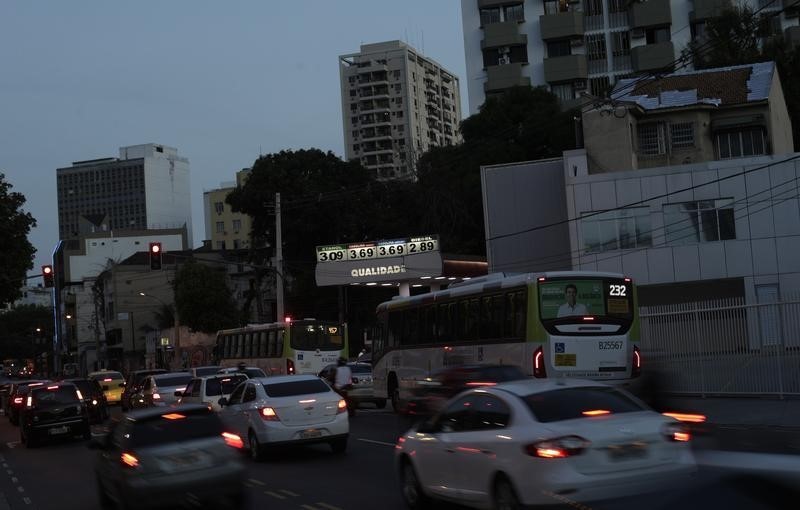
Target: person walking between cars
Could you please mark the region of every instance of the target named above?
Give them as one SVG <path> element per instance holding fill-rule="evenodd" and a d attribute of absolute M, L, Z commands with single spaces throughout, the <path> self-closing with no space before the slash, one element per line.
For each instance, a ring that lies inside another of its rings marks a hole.
<path fill-rule="evenodd" d="M 348 392 L 352 389 L 352 373 L 345 358 L 339 358 L 337 362 L 337 366 L 335 370 L 334 381 L 334 390 L 341 395 L 346 402 L 349 416 L 355 415 L 355 408 L 348 396 Z"/>

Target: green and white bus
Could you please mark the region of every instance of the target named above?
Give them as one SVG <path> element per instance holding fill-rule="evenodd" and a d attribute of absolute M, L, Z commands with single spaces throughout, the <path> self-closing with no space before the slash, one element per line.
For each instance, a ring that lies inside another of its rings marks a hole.
<path fill-rule="evenodd" d="M 261 368 L 267 375 L 290 374 L 317 374 L 327 365 L 336 362 L 339 357 L 347 358 L 349 349 L 346 324 L 311 319 L 298 320 L 264 324 L 255 324 L 233 329 L 222 330 L 217 333 L 214 356 L 221 367 L 236 367 L 240 364 Z"/>
<path fill-rule="evenodd" d="M 625 385 L 640 375 L 639 324 L 635 287 L 631 279 L 616 273 L 576 271 L 507 275 L 499 272 L 453 285 L 449 289 L 408 297 L 396 297 L 377 307 L 378 333 L 373 345 L 373 383 L 376 395 L 386 395 L 397 407 L 420 382 L 442 367 L 469 364 L 514 364 L 535 378 L 560 377 L 581 377 Z"/>

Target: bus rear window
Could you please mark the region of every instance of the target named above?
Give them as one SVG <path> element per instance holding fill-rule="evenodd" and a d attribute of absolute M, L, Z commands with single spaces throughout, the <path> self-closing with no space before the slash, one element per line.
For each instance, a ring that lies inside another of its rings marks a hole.
<path fill-rule="evenodd" d="M 551 320 L 574 316 L 592 316 L 626 318 L 631 318 L 633 310 L 632 285 L 630 281 L 619 279 L 561 279 L 543 281 L 538 284 L 540 303 L 540 316 L 542 320 Z"/>
<path fill-rule="evenodd" d="M 343 327 L 337 325 L 323 324 L 292 324 L 291 329 L 291 347 L 296 350 L 321 350 L 334 351 L 344 349 Z"/>

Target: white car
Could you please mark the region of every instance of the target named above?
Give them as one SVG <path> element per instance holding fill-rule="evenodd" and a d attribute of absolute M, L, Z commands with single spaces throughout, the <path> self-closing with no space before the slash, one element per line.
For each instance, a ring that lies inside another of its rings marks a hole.
<path fill-rule="evenodd" d="M 238 386 L 229 398 L 221 401 L 222 407 L 220 415 L 227 426 L 244 440 L 249 449 L 250 456 L 255 460 L 263 458 L 265 446 L 326 442 L 336 454 L 346 451 L 349 429 L 347 406 L 344 400 L 321 379 L 314 375 L 290 375 L 249 379 Z"/>
<path fill-rule="evenodd" d="M 255 367 L 244 367 L 240 368 L 234 367 L 227 367 L 218 370 L 217 374 L 230 374 L 243 373 L 250 378 L 267 377 L 267 375 L 261 368 Z"/>
<path fill-rule="evenodd" d="M 211 409 L 218 412 L 223 408 L 219 403 L 220 398 L 228 398 L 234 389 L 242 382 L 248 379 L 247 375 L 243 374 L 216 374 L 211 376 L 196 377 L 189 382 L 179 398 L 178 403 L 183 404 L 191 403 L 204 404 Z"/>
<path fill-rule="evenodd" d="M 517 508 L 530 505 L 580 504 L 591 501 L 630 496 L 664 488 L 694 472 L 696 465 L 689 446 L 690 432 L 681 422 L 656 413 L 626 392 L 598 382 L 562 379 L 541 381 L 532 379 L 505 383 L 466 391 L 451 399 L 442 412 L 416 426 L 399 438 L 395 452 L 405 501 L 410 508 L 422 508 L 432 499 L 441 499 L 479 508 Z"/>

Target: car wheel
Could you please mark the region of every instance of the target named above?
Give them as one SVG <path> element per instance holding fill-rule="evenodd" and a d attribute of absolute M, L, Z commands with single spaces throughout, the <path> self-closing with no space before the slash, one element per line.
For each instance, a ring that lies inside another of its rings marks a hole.
<path fill-rule="evenodd" d="M 342 438 L 337 438 L 331 441 L 330 444 L 332 451 L 337 454 L 340 454 L 345 452 L 347 448 L 347 436 Z"/>
<path fill-rule="evenodd" d="M 493 494 L 493 508 L 496 510 L 518 510 L 522 507 L 514 489 L 509 480 L 501 476 L 495 483 Z"/>
<path fill-rule="evenodd" d="M 252 460 L 257 462 L 263 459 L 263 450 L 261 445 L 255 433 L 251 431 L 248 436 L 249 450 L 250 456 Z"/>
<path fill-rule="evenodd" d="M 380 409 L 384 409 L 386 406 L 386 400 L 384 399 L 379 400 L 375 401 L 375 404 L 376 408 Z"/>
<path fill-rule="evenodd" d="M 422 510 L 430 507 L 430 500 L 423 492 L 415 470 L 409 460 L 405 460 L 402 465 L 401 474 L 401 479 L 402 495 L 407 507 L 413 510 Z"/>

